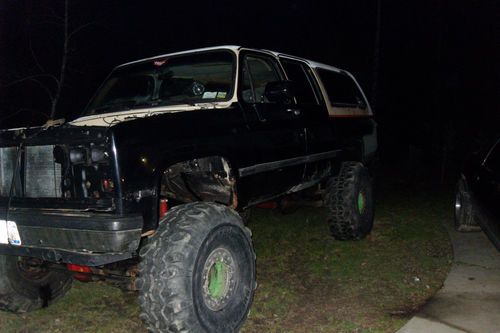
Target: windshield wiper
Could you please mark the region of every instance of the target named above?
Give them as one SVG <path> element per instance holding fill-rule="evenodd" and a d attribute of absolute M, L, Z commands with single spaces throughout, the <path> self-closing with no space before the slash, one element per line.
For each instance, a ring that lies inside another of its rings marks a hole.
<path fill-rule="evenodd" d="M 92 114 L 99 114 L 111 111 L 120 111 L 129 110 L 133 108 L 144 107 L 156 107 L 170 105 L 180 105 L 185 104 L 191 106 L 196 106 L 197 103 L 191 100 L 187 99 L 175 101 L 163 100 L 153 100 L 145 102 L 126 101 L 104 105 L 100 107 L 95 108 L 92 110 Z"/>
<path fill-rule="evenodd" d="M 130 109 L 138 103 L 135 101 L 123 101 L 125 102 L 121 102 L 104 105 L 100 107 L 94 108 L 91 112 L 94 114 L 99 114 L 104 112 L 105 111 L 111 111 L 126 110 Z"/>
<path fill-rule="evenodd" d="M 153 106 L 157 106 L 174 105 L 180 105 L 185 104 L 191 106 L 196 106 L 197 103 L 191 100 L 187 99 L 182 99 L 184 100 L 178 100 L 174 101 L 168 100 L 158 100 L 154 102 L 157 102 L 153 104 Z"/>

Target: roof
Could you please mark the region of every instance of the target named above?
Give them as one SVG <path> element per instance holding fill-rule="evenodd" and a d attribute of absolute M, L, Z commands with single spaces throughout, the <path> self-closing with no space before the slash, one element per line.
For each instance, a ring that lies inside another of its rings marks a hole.
<path fill-rule="evenodd" d="M 162 58 L 169 56 L 173 56 L 185 54 L 215 50 L 231 50 L 235 52 L 237 52 L 241 47 L 242 46 L 230 45 L 221 45 L 223 46 L 218 46 L 202 48 L 188 50 L 177 52 L 159 55 L 154 56 L 137 60 L 119 65 L 119 66 L 116 67 L 120 67 L 128 65 L 142 62 L 146 61 L 150 61 L 155 59 Z"/>
<path fill-rule="evenodd" d="M 117 68 L 128 65 L 157 59 L 162 58 L 169 56 L 173 56 L 192 53 L 208 51 L 217 50 L 230 50 L 236 53 L 241 49 L 245 49 L 263 52 L 269 53 L 277 57 L 281 56 L 286 57 L 292 58 L 303 61 L 309 64 L 311 67 L 322 68 L 339 72 L 347 72 L 343 70 L 333 66 L 313 61 L 303 58 L 279 52 L 264 49 L 250 48 L 245 48 L 241 46 L 233 45 L 223 45 L 217 46 L 194 49 L 171 53 L 166 54 L 158 55 L 151 57 L 141 59 L 130 62 L 117 66 Z"/>

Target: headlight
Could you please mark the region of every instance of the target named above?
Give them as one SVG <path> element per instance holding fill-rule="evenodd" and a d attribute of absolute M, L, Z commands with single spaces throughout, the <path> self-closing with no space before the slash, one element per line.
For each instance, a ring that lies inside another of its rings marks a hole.
<path fill-rule="evenodd" d="M 97 163 L 105 161 L 107 157 L 108 156 L 106 151 L 101 147 L 94 147 L 92 148 L 91 149 L 91 154 L 90 152 L 91 157 L 91 161 L 94 163 Z"/>
<path fill-rule="evenodd" d="M 70 156 L 70 160 L 72 164 L 76 164 L 85 163 L 86 161 L 86 150 L 83 148 L 74 148 L 72 149 L 71 149 L 69 154 Z"/>

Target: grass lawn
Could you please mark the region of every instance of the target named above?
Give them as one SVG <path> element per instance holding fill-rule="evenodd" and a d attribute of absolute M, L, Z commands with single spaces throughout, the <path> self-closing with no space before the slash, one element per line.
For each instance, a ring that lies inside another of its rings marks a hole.
<path fill-rule="evenodd" d="M 255 210 L 250 224 L 257 256 L 257 273 L 258 287 L 248 321 L 243 328 L 242 332 L 394 332 L 406 322 L 413 312 L 441 287 L 451 264 L 451 247 L 446 233 L 440 222 L 451 217 L 452 197 L 429 191 L 415 191 L 400 187 L 381 191 L 377 199 L 375 227 L 371 235 L 364 240 L 352 242 L 337 241 L 329 236 L 325 209 L 303 208 L 285 216 L 275 210 Z M 135 293 L 126 293 L 105 283 L 76 283 L 70 292 L 59 302 L 48 308 L 28 314 L 18 315 L 0 312 L 0 332 L 31 332 L 146 332 L 138 318 L 139 312 Z"/>

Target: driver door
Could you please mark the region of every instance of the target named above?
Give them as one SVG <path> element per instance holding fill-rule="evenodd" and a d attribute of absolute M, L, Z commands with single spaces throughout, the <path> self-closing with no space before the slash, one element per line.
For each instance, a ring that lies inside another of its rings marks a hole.
<path fill-rule="evenodd" d="M 292 187 L 301 183 L 305 169 L 305 163 L 300 161 L 306 152 L 305 130 L 301 113 L 294 109 L 292 105 L 269 101 L 264 94 L 269 83 L 285 80 L 281 67 L 274 57 L 266 53 L 242 51 L 240 55 L 240 63 L 239 100 L 242 106 L 250 133 L 255 155 L 255 168 L 246 168 L 239 176 L 252 175 L 255 181 L 252 185 L 255 202 L 287 192 Z"/>

